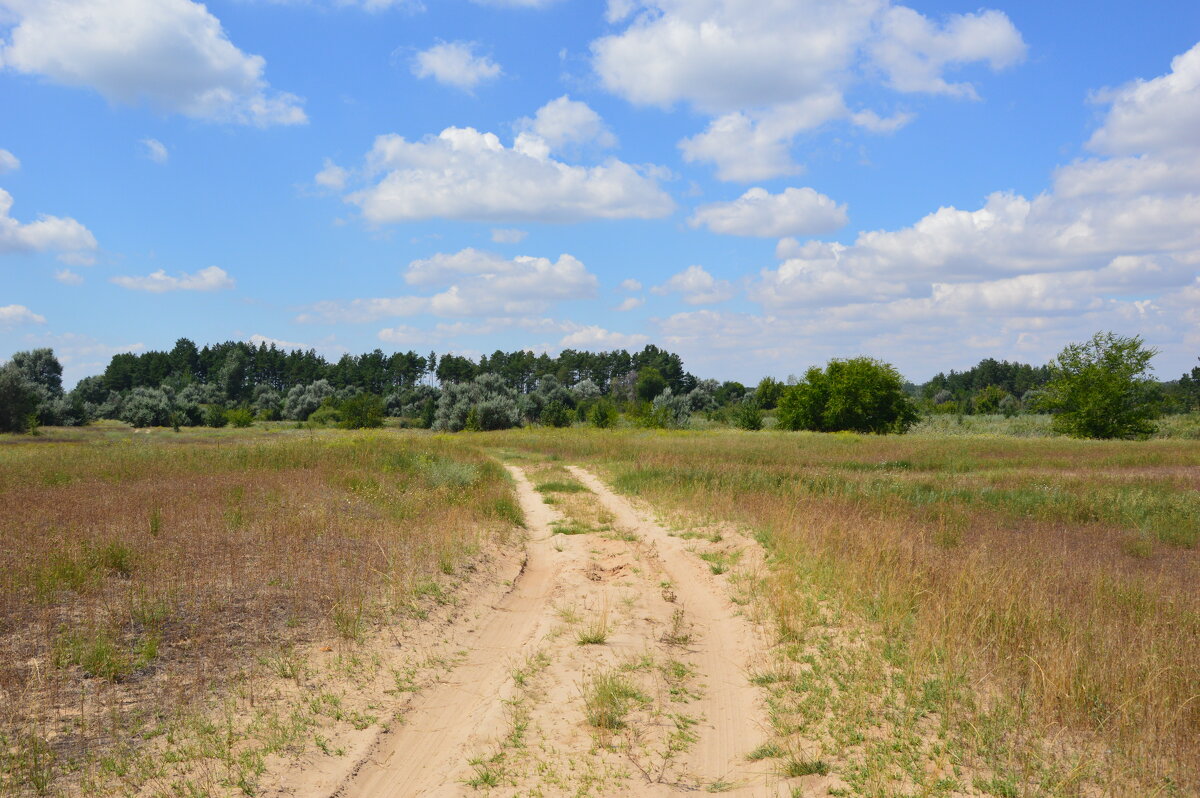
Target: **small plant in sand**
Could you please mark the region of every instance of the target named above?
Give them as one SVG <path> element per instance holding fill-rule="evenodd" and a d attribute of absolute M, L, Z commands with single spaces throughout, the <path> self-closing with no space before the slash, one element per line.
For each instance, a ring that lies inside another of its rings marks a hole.
<path fill-rule="evenodd" d="M 577 631 L 576 639 L 577 645 L 599 645 L 605 643 L 609 634 L 608 609 L 606 604 L 596 617 L 588 624 Z"/>

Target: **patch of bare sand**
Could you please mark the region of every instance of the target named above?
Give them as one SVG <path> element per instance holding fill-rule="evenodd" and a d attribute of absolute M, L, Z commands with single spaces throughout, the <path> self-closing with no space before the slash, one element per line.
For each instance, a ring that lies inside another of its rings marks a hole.
<path fill-rule="evenodd" d="M 331 771 L 296 771 L 273 794 L 359 798 L 476 795 L 665 795 L 697 789 L 744 796 L 790 795 L 790 787 L 767 762 L 750 763 L 746 755 L 771 735 L 759 691 L 749 683 L 750 670 L 764 647 L 755 628 L 726 596 L 727 584 L 690 551 L 693 544 L 675 537 L 583 469 L 570 468 L 602 508 L 616 517 L 611 532 L 564 536 L 551 531 L 558 514 L 546 504 L 520 469 L 510 467 L 530 531 L 525 565 L 510 591 L 491 606 L 477 606 L 463 614 L 474 621 L 440 631 L 454 640 L 403 641 L 411 650 L 426 647 L 460 652 L 437 681 L 416 694 L 394 731 L 383 733 L 337 784 Z M 625 685 L 628 694 L 614 705 L 615 720 L 596 725 L 598 686 L 606 680 Z M 762 556 L 759 547 L 740 538 L 749 559 Z"/>

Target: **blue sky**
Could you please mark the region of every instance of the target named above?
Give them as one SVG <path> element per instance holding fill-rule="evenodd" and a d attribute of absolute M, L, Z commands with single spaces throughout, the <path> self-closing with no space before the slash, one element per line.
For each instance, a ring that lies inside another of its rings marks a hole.
<path fill-rule="evenodd" d="M 991 356 L 1039 363 L 1101 329 L 1141 335 L 1160 350 L 1156 372 L 1166 379 L 1194 366 L 1200 347 L 1200 6 L 1193 2 L 993 3 L 770 0 L 250 0 L 0 0 L 0 356 L 35 346 L 54 346 L 70 381 L 100 371 L 114 352 L 169 348 L 182 335 L 201 343 L 240 339 L 312 347 L 331 357 L 374 349 L 452 352 L 635 348 L 651 342 L 680 353 L 698 376 L 747 381 L 799 372 L 830 357 L 868 354 L 888 360 L 914 381 Z"/>

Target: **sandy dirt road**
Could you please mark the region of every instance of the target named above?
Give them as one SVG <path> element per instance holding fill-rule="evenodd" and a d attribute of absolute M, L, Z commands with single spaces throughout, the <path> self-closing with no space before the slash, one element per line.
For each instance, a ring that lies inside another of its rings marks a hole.
<path fill-rule="evenodd" d="M 729 599 L 727 577 L 718 576 L 690 547 L 583 468 L 568 468 L 609 523 L 592 534 L 555 534 L 559 516 L 520 468 L 511 467 L 529 533 L 525 566 L 508 593 L 492 607 L 478 608 L 472 628 L 456 641 L 464 655 L 438 681 L 415 697 L 401 722 L 332 794 L 346 798 L 482 795 L 665 795 L 700 789 L 740 796 L 787 796 L 791 791 L 766 763 L 751 763 L 746 755 L 770 736 L 760 693 L 748 679 L 762 645 L 755 628 Z"/>

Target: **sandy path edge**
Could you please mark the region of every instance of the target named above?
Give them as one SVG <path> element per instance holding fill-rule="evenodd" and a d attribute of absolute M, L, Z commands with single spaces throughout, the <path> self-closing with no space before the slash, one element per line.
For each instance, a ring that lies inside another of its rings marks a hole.
<path fill-rule="evenodd" d="M 752 665 L 764 645 L 756 628 L 728 598 L 726 586 L 715 579 L 704 562 L 688 551 L 686 541 L 674 536 L 588 470 L 578 466 L 567 466 L 568 470 L 597 496 L 601 504 L 615 515 L 619 526 L 631 529 L 654 547 L 665 572 L 671 579 L 680 604 L 688 609 L 696 640 L 691 648 L 707 685 L 704 700 L 705 728 L 695 748 L 689 753 L 689 762 L 698 772 L 740 785 L 727 795 L 790 795 L 778 781 L 748 764 L 746 754 L 770 736 L 770 724 L 760 691 L 749 681 Z"/>
<path fill-rule="evenodd" d="M 548 541 L 550 526 L 557 514 L 543 502 L 520 468 L 505 466 L 514 480 L 530 536 L 523 568 L 511 589 L 484 617 L 474 633 L 456 642 L 467 653 L 463 662 L 447 672 L 445 680 L 419 693 L 397 729 L 381 738 L 373 750 L 332 794 L 330 798 L 395 798 L 418 795 L 430 796 L 458 794 L 462 786 L 454 776 L 461 770 L 474 741 L 487 738 L 502 722 L 502 688 L 512 667 L 535 642 L 535 632 L 557 571 Z"/>

